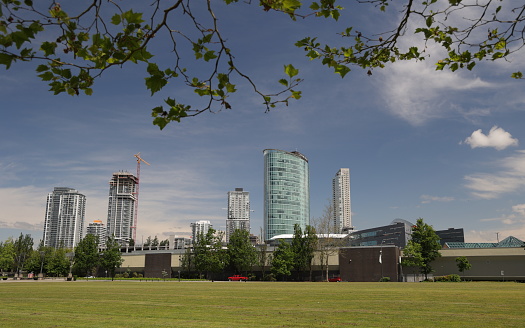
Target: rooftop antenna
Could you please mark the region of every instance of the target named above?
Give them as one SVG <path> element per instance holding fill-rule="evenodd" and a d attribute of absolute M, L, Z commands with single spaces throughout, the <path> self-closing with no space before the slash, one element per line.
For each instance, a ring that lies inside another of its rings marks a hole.
<path fill-rule="evenodd" d="M 497 238 L 497 243 L 499 243 L 499 232 L 496 232 Z"/>
<path fill-rule="evenodd" d="M 137 163 L 136 175 L 137 181 L 135 192 L 136 196 L 135 203 L 134 220 L 132 228 L 131 226 L 132 232 L 132 237 L 134 242 L 136 242 L 136 232 L 138 217 L 138 204 L 139 196 L 140 174 L 140 168 L 141 162 L 143 162 L 148 165 L 150 165 L 150 164 L 140 157 L 140 152 L 134 155 L 135 159 L 136 157 Z"/>

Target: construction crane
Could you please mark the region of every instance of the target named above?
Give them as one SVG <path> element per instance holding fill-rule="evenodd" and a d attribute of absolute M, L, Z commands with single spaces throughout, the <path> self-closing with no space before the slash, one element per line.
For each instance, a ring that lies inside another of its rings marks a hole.
<path fill-rule="evenodd" d="M 132 228 L 131 226 L 132 232 L 132 236 L 134 243 L 136 240 L 136 232 L 138 217 L 138 203 L 139 197 L 140 175 L 140 170 L 141 162 L 146 163 L 144 164 L 150 165 L 149 163 L 140 157 L 140 152 L 134 155 L 137 161 L 137 171 L 136 176 L 137 182 L 135 190 L 135 194 L 136 194 L 135 198 L 135 203 L 134 220 Z"/>

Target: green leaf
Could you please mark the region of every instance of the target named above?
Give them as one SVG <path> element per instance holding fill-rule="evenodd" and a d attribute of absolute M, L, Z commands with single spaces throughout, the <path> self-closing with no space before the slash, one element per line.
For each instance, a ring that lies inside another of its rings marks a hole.
<path fill-rule="evenodd" d="M 45 56 L 55 55 L 55 50 L 57 46 L 58 45 L 54 42 L 50 42 L 47 41 L 43 42 L 40 49 L 43 51 L 44 51 Z"/>
<path fill-rule="evenodd" d="M 215 51 L 211 51 L 211 50 L 205 53 L 203 57 L 206 62 L 207 62 L 212 59 L 217 58 L 217 55 L 215 55 Z"/>
<path fill-rule="evenodd" d="M 163 130 L 168 123 L 167 119 L 166 119 L 162 117 L 157 117 L 153 120 L 153 124 L 159 126 L 160 130 Z"/>
<path fill-rule="evenodd" d="M 122 17 L 120 15 L 116 14 L 111 18 L 111 23 L 114 25 L 120 25 L 122 21 Z"/>
<path fill-rule="evenodd" d="M 36 70 L 36 71 L 40 73 L 40 72 L 44 72 L 50 69 L 49 68 L 47 65 L 45 65 L 42 64 L 38 66 Z"/>
<path fill-rule="evenodd" d="M 310 9 L 314 10 L 314 11 L 319 9 L 320 8 L 318 3 L 317 2 L 313 2 L 310 6 Z"/>
<path fill-rule="evenodd" d="M 0 65 L 5 65 L 7 70 L 8 69 L 9 69 L 15 57 L 7 54 L 0 53 Z"/>
<path fill-rule="evenodd" d="M 433 22 L 433 16 L 428 16 L 426 20 L 426 25 L 427 27 L 431 27 L 431 26 Z"/>
<path fill-rule="evenodd" d="M 288 87 L 288 81 L 285 79 L 280 79 L 279 82 L 281 84 L 287 87 Z"/>
<path fill-rule="evenodd" d="M 295 69 L 293 65 L 289 64 L 290 65 L 285 65 L 284 70 L 285 70 L 285 74 L 289 76 L 289 77 L 293 77 L 297 75 L 298 75 L 299 71 L 298 69 Z"/>
<path fill-rule="evenodd" d="M 139 24 L 144 22 L 144 20 L 142 18 L 142 13 L 134 13 L 133 10 L 130 10 L 122 14 L 122 18 L 127 21 L 128 24 Z"/>
<path fill-rule="evenodd" d="M 292 89 L 291 93 L 292 91 L 292 95 L 291 97 L 295 99 L 300 99 L 302 96 L 302 92 L 300 91 L 293 91 Z"/>
<path fill-rule="evenodd" d="M 349 72 L 350 72 L 350 68 L 344 65 L 337 65 L 334 70 L 335 70 L 335 73 L 340 74 L 342 78 Z"/>
<path fill-rule="evenodd" d="M 48 71 L 38 75 L 43 81 L 49 81 L 53 80 L 54 76 L 55 75 L 51 72 Z"/>
<path fill-rule="evenodd" d="M 153 75 L 145 79 L 145 83 L 148 89 L 151 90 L 151 95 L 161 90 L 167 83 L 167 79 L 160 75 Z"/>

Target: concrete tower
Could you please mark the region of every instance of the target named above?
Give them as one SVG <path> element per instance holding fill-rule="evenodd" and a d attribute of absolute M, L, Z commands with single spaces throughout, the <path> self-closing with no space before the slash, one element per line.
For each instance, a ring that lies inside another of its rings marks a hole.
<path fill-rule="evenodd" d="M 110 186 L 109 191 L 108 214 L 107 223 L 107 230 L 108 236 L 113 236 L 121 244 L 126 246 L 132 238 L 132 230 L 135 216 L 136 188 L 138 181 L 136 177 L 132 174 L 127 172 L 118 172 L 113 174 L 112 178 L 109 183 Z"/>
<path fill-rule="evenodd" d="M 343 233 L 353 229 L 352 222 L 350 187 L 350 170 L 347 168 L 341 168 L 336 174 L 333 180 L 333 224 L 335 229 L 335 233 Z"/>
<path fill-rule="evenodd" d="M 249 192 L 242 189 L 244 188 L 235 188 L 235 191 L 228 191 L 228 211 L 226 223 L 226 242 L 229 242 L 230 237 L 236 229 L 241 229 L 250 232 L 250 205 Z"/>

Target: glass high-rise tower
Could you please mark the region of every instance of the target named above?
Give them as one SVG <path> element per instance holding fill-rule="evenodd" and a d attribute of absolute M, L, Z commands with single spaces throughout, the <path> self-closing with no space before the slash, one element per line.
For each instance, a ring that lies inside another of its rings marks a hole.
<path fill-rule="evenodd" d="M 310 219 L 309 198 L 309 172 L 308 159 L 302 154 L 296 151 L 289 152 L 273 149 L 267 149 L 263 151 L 264 159 L 264 214 L 265 240 L 268 240 L 277 235 L 284 234 L 293 234 L 295 224 L 299 224 L 303 231 L 309 223 Z"/>
<path fill-rule="evenodd" d="M 74 248 L 78 243 L 82 237 L 85 212 L 86 197 L 75 189 L 63 187 L 55 187 L 53 192 L 49 193 L 47 197 L 46 211 L 45 218 L 43 236 L 43 242 L 44 246 Z"/>

